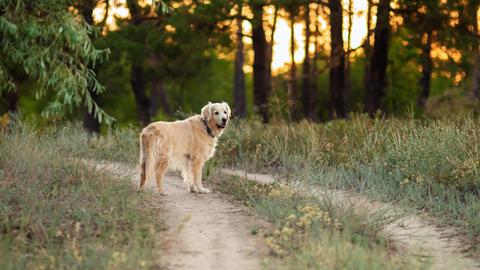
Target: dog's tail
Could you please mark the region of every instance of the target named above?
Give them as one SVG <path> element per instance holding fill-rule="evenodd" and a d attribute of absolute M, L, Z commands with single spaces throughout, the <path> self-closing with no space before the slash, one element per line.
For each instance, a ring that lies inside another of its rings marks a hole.
<path fill-rule="evenodd" d="M 152 178 L 154 171 L 154 160 L 155 136 L 149 132 L 143 131 L 140 136 L 140 159 L 139 157 L 140 165 L 140 188 L 143 188 L 147 179 Z"/>

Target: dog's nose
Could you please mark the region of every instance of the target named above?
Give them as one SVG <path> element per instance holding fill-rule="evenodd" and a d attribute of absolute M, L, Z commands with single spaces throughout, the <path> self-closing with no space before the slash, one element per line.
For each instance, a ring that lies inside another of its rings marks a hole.
<path fill-rule="evenodd" d="M 225 123 L 227 122 L 227 118 L 222 118 L 222 122 Z"/>

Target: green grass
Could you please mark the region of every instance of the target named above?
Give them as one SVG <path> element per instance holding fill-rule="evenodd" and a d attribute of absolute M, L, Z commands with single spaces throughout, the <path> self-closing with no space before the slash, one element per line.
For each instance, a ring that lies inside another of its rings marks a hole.
<path fill-rule="evenodd" d="M 222 139 L 216 155 L 221 157 L 219 165 L 243 168 L 253 171 L 266 171 L 273 172 L 285 180 L 298 180 L 318 185 L 360 192 L 384 201 L 393 201 L 426 212 L 435 217 L 443 224 L 454 225 L 462 230 L 476 249 L 480 248 L 480 201 L 478 197 L 480 193 L 480 127 L 478 121 L 468 117 L 460 120 L 450 120 L 370 119 L 364 116 L 355 116 L 348 120 L 333 121 L 325 124 L 315 124 L 304 122 L 292 124 L 276 123 L 265 126 L 257 122 L 238 122 L 230 127 Z"/>
<path fill-rule="evenodd" d="M 123 144 L 108 145 L 106 138 L 90 141 L 85 134 L 74 126 L 65 128 L 53 128 L 39 132 L 23 124 L 18 124 L 13 126 L 9 132 L 0 132 L 0 269 L 132 269 L 151 268 L 155 263 L 154 244 L 154 234 L 163 228 L 156 212 L 144 206 L 149 202 L 151 194 L 134 192 L 129 179 L 113 176 L 85 165 L 72 157 L 106 159 L 128 161 L 127 154 L 122 151 Z M 117 142 L 121 142 L 122 136 L 112 134 Z"/>
<path fill-rule="evenodd" d="M 380 229 L 389 221 L 379 213 L 375 215 L 354 211 L 352 207 L 333 205 L 327 200 L 305 196 L 303 192 L 291 188 L 285 185 L 260 185 L 234 177 L 228 177 L 220 175 L 213 175 L 210 179 L 219 191 L 229 194 L 238 200 L 243 202 L 261 216 L 265 217 L 273 224 L 273 228 L 266 231 L 261 231 L 273 256 L 268 258 L 264 263 L 264 268 L 270 269 L 419 269 L 428 267 L 428 262 L 413 257 L 403 252 L 396 252 L 395 247 L 381 234 Z M 252 228 L 253 235 L 259 233 L 257 228 Z"/>
<path fill-rule="evenodd" d="M 219 166 L 229 166 L 261 172 L 272 172 L 283 179 L 360 192 L 384 201 L 391 201 L 431 214 L 443 224 L 454 225 L 462 230 L 477 250 L 480 246 L 480 201 L 478 197 L 480 190 L 480 126 L 477 120 L 469 118 L 454 120 L 369 119 L 363 116 L 354 116 L 350 120 L 316 124 L 305 122 L 292 124 L 276 123 L 265 126 L 257 121 L 234 121 L 220 140 L 217 152 L 204 171 L 209 178 Z M 133 192 L 128 179 L 120 179 L 76 162 L 74 158 L 120 161 L 132 165 L 138 162 L 138 130 L 131 128 L 117 130 L 99 138 L 89 138 L 76 124 L 36 131 L 20 123 L 7 133 L 0 131 L 0 269 L 37 268 L 55 269 L 60 268 L 138 268 L 142 265 L 149 269 L 154 263 L 152 251 L 154 245 L 152 234 L 161 229 L 151 210 L 143 207 L 152 194 Z M 272 221 L 280 233 L 268 235 L 275 258 L 272 265 L 289 269 L 320 268 L 413 268 L 422 265 L 410 258 L 399 257 L 392 245 L 377 232 L 385 221 L 380 216 L 370 217 L 333 206 L 327 202 L 300 196 L 293 191 L 287 200 L 241 181 L 226 179 L 227 186 L 221 190 L 241 200 Z M 336 227 L 335 222 L 325 223 L 316 214 L 308 230 L 290 225 L 289 216 L 293 214 L 299 219 L 304 205 L 315 205 L 317 209 L 343 226 Z M 282 228 L 289 228 L 301 232 L 282 241 Z"/>

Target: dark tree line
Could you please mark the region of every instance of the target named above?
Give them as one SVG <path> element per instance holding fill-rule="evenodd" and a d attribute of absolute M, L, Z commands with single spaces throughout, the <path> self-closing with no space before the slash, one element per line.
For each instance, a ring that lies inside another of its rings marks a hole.
<path fill-rule="evenodd" d="M 367 36 L 362 47 L 365 60 L 364 77 L 363 110 L 371 116 L 382 111 L 382 102 L 387 93 L 389 86 L 387 71 L 390 63 L 389 52 L 392 35 L 393 19 L 403 18 L 403 22 L 395 27 L 396 35 L 403 27 L 410 33 L 405 39 L 420 52 L 416 58 L 420 72 L 418 84 L 419 92 L 416 101 L 418 109 L 423 109 L 430 95 L 431 82 L 434 65 L 431 53 L 433 43 L 450 48 L 457 48 L 461 53 L 463 63 L 471 66 L 468 76 L 471 93 L 478 99 L 479 94 L 479 79 L 478 19 L 479 1 L 469 1 L 465 3 L 453 2 L 444 2 L 436 0 L 399 1 L 397 8 L 393 9 L 391 0 L 381 0 L 377 1 L 368 1 L 367 18 Z M 349 48 L 352 28 L 352 1 L 348 1 L 348 7 L 343 6 L 341 1 L 331 0 L 327 1 L 278 1 L 276 8 L 284 9 L 291 23 L 291 38 L 293 34 L 293 25 L 303 12 L 305 27 L 305 59 L 302 65 L 302 74 L 298 76 L 296 64 L 293 60 L 295 42 L 292 38 L 290 42 L 292 63 L 288 78 L 286 102 L 294 119 L 298 119 L 298 102 L 303 103 L 303 117 L 316 120 L 315 107 L 316 88 L 312 85 L 318 75 L 318 52 L 316 51 L 312 62 L 308 48 L 311 41 L 310 16 L 311 5 L 324 10 L 328 17 L 330 32 L 330 42 L 328 59 L 330 119 L 347 117 L 350 109 L 348 105 L 350 82 L 350 53 L 357 48 Z M 264 106 L 272 90 L 265 87 L 268 83 L 260 80 L 261 76 L 256 76 L 254 90 L 255 96 L 262 96 L 262 102 L 256 102 L 256 106 Z M 263 39 L 253 39 L 255 53 L 254 74 L 263 73 Z M 254 14 L 256 29 L 263 31 L 263 25 L 258 24 L 263 13 L 257 10 Z M 343 25 L 348 18 L 348 39 L 346 44 L 343 38 Z M 298 98 L 297 83 L 302 81 L 302 98 Z M 263 108 L 261 112 L 264 122 L 269 121 Z M 373 15 L 376 19 L 375 26 L 371 25 Z M 456 24 L 455 14 L 461 14 Z M 314 35 L 317 39 L 320 34 L 317 30 Z M 376 13 L 371 12 L 375 5 Z M 264 5 L 273 4 L 262 2 Z"/>
<path fill-rule="evenodd" d="M 360 103 L 362 110 L 371 116 L 387 112 L 383 103 L 392 86 L 388 71 L 393 72 L 392 65 L 402 65 L 406 60 L 416 62 L 418 77 L 415 105 L 419 110 L 424 109 L 430 96 L 434 74 L 444 72 L 461 72 L 468 83 L 463 84 L 476 100 L 480 100 L 480 56 L 478 22 L 479 1 L 401 0 L 392 5 L 392 0 L 368 0 L 368 7 L 363 13 L 367 22 L 367 33 L 361 47 L 351 48 L 354 19 L 353 0 L 343 2 L 339 0 L 307 1 L 284 0 L 188 1 L 155 1 L 155 5 L 144 5 L 135 0 L 125 1 L 130 15 L 126 18 L 116 18 L 117 31 L 108 31 L 106 23 L 109 7 L 118 4 L 116 0 L 89 0 L 75 1 L 73 13 L 70 1 L 55 0 L 62 5 L 64 14 L 82 19 L 88 25 L 95 26 L 86 34 L 96 46 L 111 50 L 109 63 L 101 64 L 97 61 L 88 61 L 89 74 L 100 76 L 115 69 L 129 77 L 128 81 L 135 104 L 137 120 L 146 126 L 160 110 L 166 115 L 172 115 L 178 106 L 185 101 L 185 94 L 181 89 L 190 81 L 209 77 L 204 72 L 215 59 L 219 50 L 231 51 L 233 65 L 231 97 L 235 114 L 240 117 L 247 117 L 248 88 L 244 65 L 252 65 L 252 100 L 254 111 L 266 122 L 271 121 L 272 95 L 281 96 L 292 119 L 327 120 L 319 112 L 319 99 L 328 100 L 328 119 L 345 118 L 358 105 L 353 104 L 353 80 L 359 73 L 359 63 L 363 79 Z M 14 64 L 1 60 L 2 101 L 10 111 L 17 111 L 19 97 L 22 93 L 17 84 L 27 75 L 21 72 L 21 62 Z M 290 26 L 290 66 L 285 74 L 274 74 L 272 68 L 274 37 L 278 17 L 287 20 Z M 104 112 L 98 107 L 90 106 L 84 112 L 84 127 L 91 132 L 99 132 L 98 115 Z M 440 62 L 432 57 L 432 52 L 440 47 L 459 51 L 461 60 Z M 88 99 L 95 104 L 109 101 L 101 96 L 97 80 L 89 79 L 85 85 Z M 402 60 L 391 58 L 392 45 L 401 42 L 411 53 Z M 294 24 L 304 24 L 305 48 L 297 48 Z M 93 10 L 100 5 L 108 10 L 100 22 L 94 21 Z M 318 83 L 324 73 L 329 82 L 325 99 Z M 294 55 L 297 49 L 303 50 L 305 55 L 302 63 L 295 63 Z M 7 2 L 0 12 L 12 10 Z M 252 26 L 248 33 L 243 25 L 246 21 Z M 321 20 L 328 22 L 326 30 L 321 28 Z M 4 33 L 8 33 L 8 25 L 0 24 Z M 59 12 L 58 6 L 53 8 L 44 12 Z M 251 46 L 244 45 L 244 39 L 250 39 Z M 171 89 L 178 89 L 174 96 Z"/>

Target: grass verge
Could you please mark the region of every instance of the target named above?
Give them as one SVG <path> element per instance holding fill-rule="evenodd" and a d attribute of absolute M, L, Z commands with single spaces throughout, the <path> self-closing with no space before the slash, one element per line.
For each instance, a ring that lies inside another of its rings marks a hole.
<path fill-rule="evenodd" d="M 217 155 L 223 157 L 218 161 L 219 165 L 280 174 L 282 178 L 317 184 L 333 188 L 356 191 L 384 201 L 393 201 L 426 212 L 435 217 L 444 225 L 452 225 L 462 230 L 477 251 L 480 247 L 480 203 L 478 199 L 480 192 L 480 127 L 478 121 L 472 118 L 451 120 L 370 119 L 364 116 L 355 116 L 348 120 L 340 120 L 322 124 L 303 122 L 291 124 L 277 123 L 266 125 L 256 122 L 238 122 L 230 127 L 222 139 Z"/>
<path fill-rule="evenodd" d="M 395 252 L 395 247 L 381 235 L 380 231 L 387 221 L 382 215 L 370 215 L 356 211 L 351 207 L 342 207 L 332 204 L 328 201 L 306 196 L 288 186 L 276 184 L 264 185 L 218 174 L 213 174 L 209 179 L 219 191 L 231 195 L 273 223 L 273 229 L 264 235 L 273 257 L 264 263 L 265 269 L 420 269 L 426 267 L 427 263 L 405 254 L 401 255 Z M 258 233 L 256 228 L 252 228 L 252 233 Z"/>
<path fill-rule="evenodd" d="M 134 269 L 151 268 L 155 265 L 154 242 L 154 234 L 162 229 L 152 210 L 145 206 L 151 194 L 132 192 L 130 179 L 121 179 L 95 169 L 83 164 L 72 157 L 90 158 L 95 157 L 99 159 L 116 153 L 109 153 L 113 147 L 105 147 L 100 157 L 95 155 L 97 148 L 90 145 L 85 134 L 72 127 L 65 129 L 49 129 L 40 133 L 20 123 L 12 126 L 8 132 L 0 132 L 0 269 Z"/>

